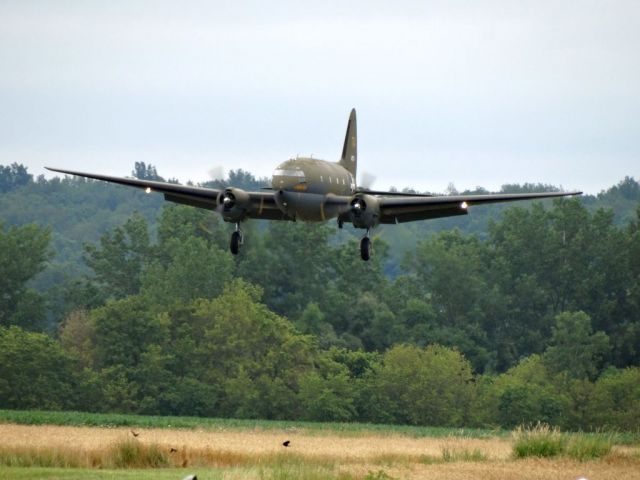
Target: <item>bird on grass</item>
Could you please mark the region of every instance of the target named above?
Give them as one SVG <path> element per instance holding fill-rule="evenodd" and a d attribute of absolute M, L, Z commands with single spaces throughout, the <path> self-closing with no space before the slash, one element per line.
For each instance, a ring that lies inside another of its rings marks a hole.
<path fill-rule="evenodd" d="M 285 447 L 289 447 L 290 443 L 290 442 L 291 441 L 287 440 L 281 444 Z"/>
<path fill-rule="evenodd" d="M 177 449 L 172 447 L 170 449 L 170 453 L 173 453 L 177 452 Z"/>
<path fill-rule="evenodd" d="M 138 432 L 133 431 L 135 430 L 131 430 L 131 434 L 135 437 L 137 437 L 141 434 Z"/>

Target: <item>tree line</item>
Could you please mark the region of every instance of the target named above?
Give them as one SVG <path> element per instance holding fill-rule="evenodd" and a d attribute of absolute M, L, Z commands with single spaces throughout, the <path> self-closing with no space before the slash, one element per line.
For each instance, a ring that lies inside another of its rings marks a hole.
<path fill-rule="evenodd" d="M 161 206 L 155 223 L 142 213 L 131 214 L 83 248 L 83 267 L 42 293 L 33 280 L 47 271 L 53 253 L 51 228 L 32 224 L 0 226 L 0 283 L 0 406 L 6 408 L 36 408 L 256 418 L 361 421 L 429 425 L 509 427 L 538 420 L 573 429 L 615 428 L 636 430 L 640 424 L 640 214 L 621 224 L 611 210 L 593 209 L 578 198 L 506 208 L 480 235 L 450 229 L 428 235 L 406 252 L 394 276 L 385 267 L 392 247 L 381 237 L 374 238 L 375 257 L 367 264 L 359 259 L 355 237 L 343 241 L 330 224 L 248 223 L 246 247 L 237 259 L 227 252 L 229 227 L 210 212 L 169 204 Z M 627 179 L 615 188 L 634 187 Z M 16 190 L 32 188 L 28 182 Z"/>

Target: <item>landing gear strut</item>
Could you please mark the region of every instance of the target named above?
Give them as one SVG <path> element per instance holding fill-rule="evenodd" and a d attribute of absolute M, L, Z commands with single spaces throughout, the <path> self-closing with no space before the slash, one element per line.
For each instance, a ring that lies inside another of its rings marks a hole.
<path fill-rule="evenodd" d="M 240 247 L 243 243 L 243 237 L 242 232 L 240 229 L 240 224 L 236 222 L 235 226 L 235 230 L 231 236 L 230 246 L 230 250 L 233 255 L 238 255 Z"/>
<path fill-rule="evenodd" d="M 371 251 L 372 251 L 370 235 L 370 231 L 368 228 L 365 236 L 361 239 L 360 244 L 360 249 L 361 257 L 363 261 L 367 261 L 370 259 Z"/>

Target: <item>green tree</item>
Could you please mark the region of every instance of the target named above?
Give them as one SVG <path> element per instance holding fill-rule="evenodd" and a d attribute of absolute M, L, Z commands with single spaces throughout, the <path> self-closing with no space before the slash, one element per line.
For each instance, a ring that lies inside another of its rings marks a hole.
<path fill-rule="evenodd" d="M 613 346 L 612 350 L 613 364 L 622 367 L 630 365 L 640 365 L 640 204 L 636 208 L 635 217 L 626 227 L 626 246 L 620 252 L 626 261 L 627 272 L 625 296 L 623 297 L 626 301 L 626 310 L 618 314 L 618 321 L 615 330 L 610 333 L 611 342 Z"/>
<path fill-rule="evenodd" d="M 571 407 L 571 400 L 564 389 L 557 387 L 553 380 L 553 376 L 547 369 L 542 357 L 537 354 L 526 358 L 503 374 L 496 377 L 487 377 L 478 390 L 478 395 L 474 408 L 477 423 L 486 426 L 500 426 L 510 428 L 523 424 L 532 424 L 541 422 L 564 427 L 568 427 L 566 414 Z"/>
<path fill-rule="evenodd" d="M 45 334 L 26 331 L 16 326 L 8 328 L 0 327 L 0 404 L 1 408 L 22 409 L 60 409 L 76 407 L 75 391 L 77 380 L 73 372 L 72 361 L 57 342 Z"/>
<path fill-rule="evenodd" d="M 348 345 L 352 348 L 382 349 L 397 341 L 403 341 L 402 326 L 396 325 L 395 316 L 385 303 L 386 292 L 389 283 L 384 274 L 384 264 L 388 257 L 388 246 L 384 241 L 376 236 L 373 240 L 374 255 L 369 262 L 364 262 L 360 259 L 358 242 L 352 239 L 331 248 L 325 262 L 325 286 L 322 290 L 322 295 L 316 295 L 314 301 L 318 303 L 328 322 L 339 337 L 343 345 Z"/>
<path fill-rule="evenodd" d="M 160 181 L 164 181 L 164 179 L 158 175 L 156 167 L 150 164 L 146 166 L 145 162 L 135 162 L 134 169 L 132 172 L 132 175 L 137 178 L 143 180 Z"/>
<path fill-rule="evenodd" d="M 138 388 L 136 410 L 143 414 L 159 414 L 164 415 L 175 414 L 176 393 L 175 388 L 176 380 L 170 368 L 174 360 L 173 356 L 159 345 L 151 344 L 140 354 L 140 362 L 131 372 L 129 377 Z"/>
<path fill-rule="evenodd" d="M 455 326 L 473 321 L 481 314 L 480 303 L 483 293 L 486 288 L 482 273 L 484 267 L 482 255 L 484 246 L 476 237 L 464 237 L 459 230 L 444 232 L 420 243 L 416 250 L 415 257 L 410 259 L 407 266 L 415 273 L 425 292 L 429 293 L 436 310 L 440 312 L 443 323 Z"/>
<path fill-rule="evenodd" d="M 495 321 L 495 304 L 503 300 L 498 292 L 493 291 L 489 286 L 486 273 L 490 254 L 486 245 L 475 237 L 463 236 L 459 230 L 444 232 L 419 243 L 414 256 L 409 256 L 405 261 L 408 270 L 413 273 L 419 289 L 418 298 L 409 298 L 401 310 L 402 323 L 415 335 L 413 341 L 419 344 L 435 343 L 458 348 L 473 364 L 476 370 L 481 371 L 495 363 L 488 349 L 490 343 L 485 332 L 485 328 L 491 328 Z"/>
<path fill-rule="evenodd" d="M 265 247 L 260 258 L 253 259 L 256 264 L 250 269 L 241 269 L 241 274 L 246 280 L 264 287 L 264 302 L 275 312 L 295 320 L 299 318 L 308 303 L 313 302 L 324 305 L 325 287 L 333 281 L 332 252 L 329 243 L 330 236 L 335 232 L 335 228 L 325 224 L 282 222 L 270 222 L 264 240 Z"/>
<path fill-rule="evenodd" d="M 608 336 L 602 332 L 593 333 L 590 316 L 583 312 L 564 312 L 556 316 L 556 323 L 552 330 L 552 335 L 550 346 L 545 350 L 544 358 L 549 370 L 553 372 L 562 373 L 571 379 L 581 379 L 588 378 L 593 379 L 599 371 L 603 357 L 610 349 Z"/>
<path fill-rule="evenodd" d="M 39 273 L 43 271 L 51 254 L 48 248 L 50 239 L 50 232 L 48 228 L 43 228 L 32 224 L 19 227 L 5 227 L 0 221 L 0 288 L 0 327 L 15 324 L 31 330 L 44 327 L 44 301 L 42 296 L 29 287 L 29 282 Z"/>
<path fill-rule="evenodd" d="M 172 414 L 177 415 L 193 416 L 212 417 L 219 415 L 218 405 L 219 401 L 218 397 L 220 393 L 218 388 L 214 385 L 207 384 L 199 380 L 192 375 L 182 376 L 174 376 L 172 385 L 169 393 L 162 393 L 170 405 Z"/>
<path fill-rule="evenodd" d="M 590 425 L 592 429 L 605 428 L 618 429 L 628 431 L 637 431 L 640 427 L 640 367 L 630 367 L 620 370 L 612 369 L 601 376 L 596 382 L 588 406 Z"/>
<path fill-rule="evenodd" d="M 507 345 L 510 338 L 515 347 L 511 356 L 499 358 L 500 365 L 507 365 L 520 357 L 544 350 L 550 338 L 555 316 L 564 311 L 584 311 L 590 316 L 594 328 L 613 336 L 621 323 L 635 316 L 629 310 L 628 286 L 636 282 L 628 273 L 628 251 L 624 232 L 615 226 L 613 211 L 598 210 L 591 214 L 577 199 L 554 201 L 554 209 L 547 210 L 538 202 L 529 210 L 515 208 L 507 210 L 500 222 L 494 222 L 490 228 L 493 261 L 487 271 L 492 284 L 498 285 L 505 300 L 502 314 L 495 317 L 499 323 L 493 328 L 485 328 L 489 332 L 496 332 L 507 340 L 495 343 Z"/>
<path fill-rule="evenodd" d="M 189 206 L 166 203 L 162 209 L 158 222 L 158 241 L 162 256 L 171 256 L 171 251 L 174 246 L 172 242 L 178 241 L 185 242 L 194 237 L 204 240 L 208 246 L 214 245 L 225 251 L 228 247 L 228 234 L 220 216 L 210 211 Z"/>
<path fill-rule="evenodd" d="M 193 366 L 199 380 L 207 384 L 221 386 L 219 414 L 255 418 L 295 418 L 299 413 L 296 397 L 301 375 L 312 369 L 315 349 L 309 337 L 297 333 L 290 322 L 269 310 L 260 300 L 261 290 L 239 279 L 228 284 L 221 296 L 211 300 L 195 300 L 192 312 L 183 312 L 184 319 L 180 321 L 182 331 L 190 329 L 191 343 L 179 345 L 181 352 L 176 352 L 177 363 L 183 364 L 182 359 L 188 355 L 184 362 Z M 191 319 L 188 324 L 184 323 L 187 318 Z"/>
<path fill-rule="evenodd" d="M 153 258 L 153 249 L 150 243 L 148 224 L 145 218 L 138 214 L 134 214 L 127 220 L 123 226 L 116 227 L 112 232 L 104 234 L 100 240 L 100 249 L 93 245 L 86 245 L 86 252 L 85 259 L 88 266 L 93 269 L 97 280 L 102 284 L 110 296 L 117 298 L 122 298 L 128 295 L 134 295 L 139 292 L 142 273 L 144 269 Z"/>
<path fill-rule="evenodd" d="M 151 345 L 163 345 L 167 343 L 170 321 L 165 314 L 156 313 L 148 299 L 142 296 L 131 296 L 124 299 L 108 301 L 106 305 L 91 312 L 91 321 L 95 329 L 95 350 L 96 368 L 100 369 L 112 366 L 117 366 L 127 368 L 136 367 L 140 364 L 142 355 Z"/>
<path fill-rule="evenodd" d="M 301 314 L 300 319 L 295 322 L 295 325 L 300 332 L 305 334 L 314 335 L 321 349 L 327 349 L 332 346 L 343 345 L 344 342 L 338 337 L 332 325 L 326 320 L 326 316 L 322 311 L 317 303 L 311 302 L 306 307 Z"/>
<path fill-rule="evenodd" d="M 170 258 L 164 267 L 158 260 L 148 267 L 141 277 L 141 291 L 155 303 L 165 305 L 175 302 L 187 302 L 196 298 L 213 298 L 222 293 L 223 289 L 231 280 L 234 267 L 232 259 L 229 253 L 221 250 L 215 245 L 208 245 L 204 239 L 197 237 L 189 237 L 182 241 L 178 239 L 167 240 L 163 246 L 169 252 Z"/>
<path fill-rule="evenodd" d="M 326 358 L 317 369 L 302 376 L 300 382 L 299 398 L 301 405 L 304 419 L 316 421 L 348 421 L 353 419 L 355 415 L 355 385 L 349 375 L 348 371 L 345 367 Z"/>
<path fill-rule="evenodd" d="M 139 413 L 139 387 L 135 382 L 130 379 L 130 370 L 121 364 L 117 364 L 101 369 L 97 376 L 97 382 L 99 385 L 99 391 L 100 407 L 108 412 L 129 413 Z"/>
<path fill-rule="evenodd" d="M 347 333 L 359 339 L 362 347 L 369 351 L 374 350 L 382 351 L 393 343 L 400 342 L 405 339 L 405 332 L 402 325 L 397 324 L 395 316 L 381 299 L 373 292 L 366 291 L 359 294 L 349 303 L 344 305 L 345 312 L 343 314 L 344 319 L 347 323 Z"/>
<path fill-rule="evenodd" d="M 28 174 L 27 169 L 24 165 L 15 163 L 14 163 L 9 166 L 4 166 L 0 165 L 0 193 L 5 193 L 28 184 L 32 181 L 32 175 Z"/>
<path fill-rule="evenodd" d="M 81 310 L 70 313 L 60 325 L 58 331 L 59 342 L 62 347 L 71 357 L 75 359 L 80 367 L 84 369 L 88 369 L 93 367 L 95 363 L 95 355 L 96 335 L 95 326 L 88 312 Z"/>
<path fill-rule="evenodd" d="M 448 426 L 457 426 L 464 425 L 473 393 L 471 364 L 458 352 L 442 346 L 431 345 L 423 349 L 414 346 L 404 345 L 393 347 L 384 354 L 382 367 L 377 370 L 374 385 L 376 395 L 372 397 L 388 409 L 385 415 L 391 414 L 395 422 L 407 423 L 419 425 Z"/>

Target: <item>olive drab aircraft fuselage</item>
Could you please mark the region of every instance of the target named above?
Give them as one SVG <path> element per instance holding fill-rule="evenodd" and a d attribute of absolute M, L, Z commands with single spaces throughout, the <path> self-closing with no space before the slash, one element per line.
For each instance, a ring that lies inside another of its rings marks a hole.
<path fill-rule="evenodd" d="M 144 189 L 147 193 L 154 192 L 162 193 L 167 201 L 208 209 L 219 213 L 225 221 L 235 223 L 235 229 L 231 236 L 230 249 L 234 255 L 238 253 L 243 242 L 241 223 L 249 219 L 260 219 L 290 221 L 308 221 L 312 222 L 336 219 L 340 228 L 347 222 L 365 231 L 360 243 L 360 252 L 362 260 L 369 260 L 371 253 L 370 231 L 380 224 L 393 224 L 467 214 L 470 206 L 500 202 L 537 199 L 580 194 L 582 192 L 553 192 L 512 194 L 438 196 L 376 191 L 365 188 L 359 188 L 356 182 L 357 166 L 357 136 L 356 113 L 354 108 L 350 115 L 340 160 L 336 162 L 302 157 L 290 159 L 278 165 L 272 176 L 271 187 L 258 191 L 248 191 L 233 187 L 217 189 L 73 171 L 46 167 L 50 170 Z"/>

